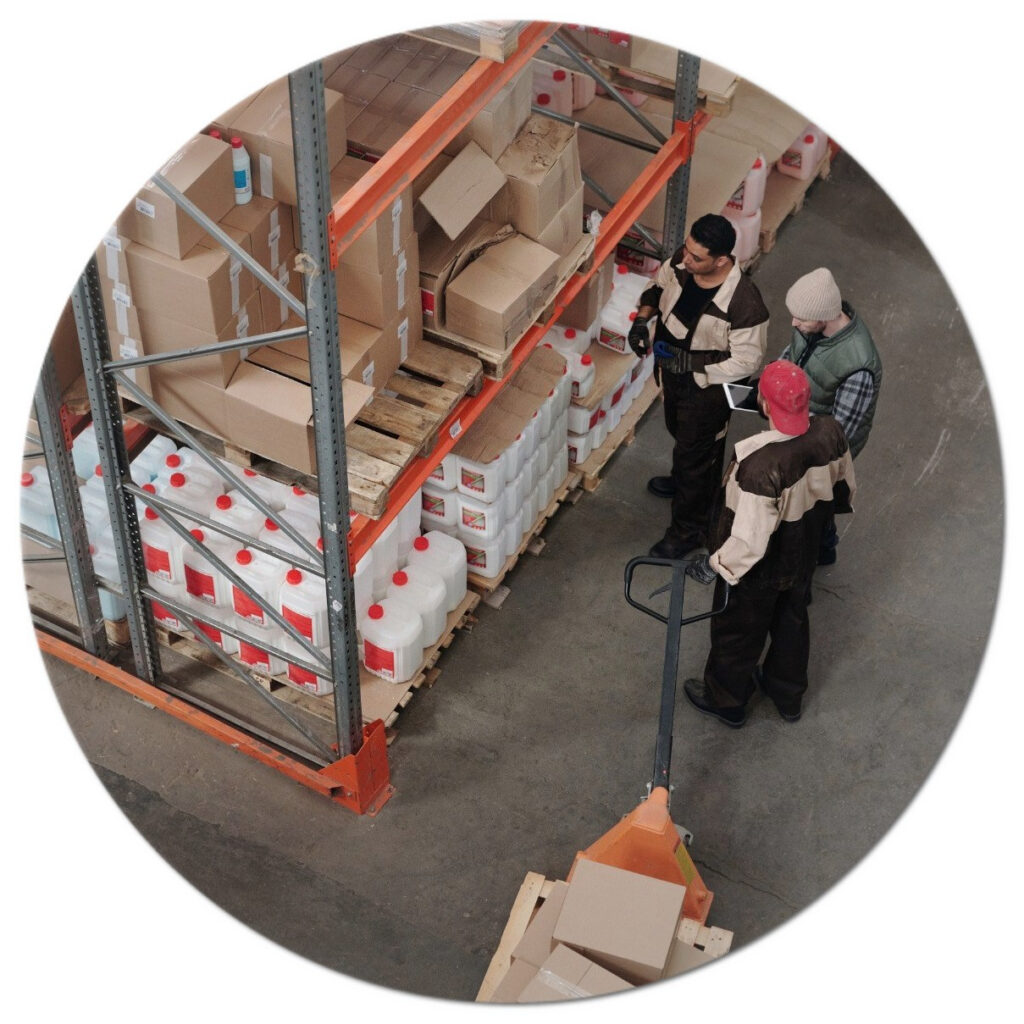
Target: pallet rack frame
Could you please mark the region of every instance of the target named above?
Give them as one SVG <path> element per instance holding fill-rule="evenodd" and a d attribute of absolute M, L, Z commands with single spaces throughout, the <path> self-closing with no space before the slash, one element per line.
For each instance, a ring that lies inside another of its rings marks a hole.
<path fill-rule="evenodd" d="M 260 739 L 257 730 L 237 728 L 158 683 L 161 667 L 149 601 L 173 602 L 147 586 L 135 501 L 150 507 L 187 542 L 204 550 L 174 516 L 196 514 L 141 490 L 131 482 L 117 383 L 164 423 L 171 434 L 194 449 L 226 481 L 230 475 L 194 437 L 131 382 L 127 370 L 209 353 L 209 346 L 162 355 L 112 361 L 95 258 L 90 259 L 72 297 L 118 560 L 120 593 L 126 598 L 135 676 L 111 665 L 97 627 L 98 600 L 81 510 L 70 462 L 70 436 L 57 437 L 53 413 L 57 405 L 50 364 L 45 363 L 36 400 L 47 463 L 55 468 L 68 525 L 62 536 L 83 629 L 83 650 L 38 630 L 39 646 L 191 724 L 357 812 L 375 814 L 392 794 L 382 721 L 362 726 L 351 568 L 506 383 L 662 186 L 668 185 L 675 208 L 666 216 L 665 239 L 675 239 L 682 229 L 688 165 L 696 135 L 708 119 L 696 111 L 697 59 L 680 52 L 674 130 L 667 139 L 657 133 L 653 159 L 606 216 L 588 270 L 575 272 L 554 301 L 544 323 L 537 322 L 518 344 L 502 381 L 486 380 L 479 394 L 461 400 L 442 425 L 435 450 L 414 460 L 391 489 L 388 507 L 379 519 L 349 515 L 342 392 L 329 383 L 341 379 L 334 274 L 340 255 L 500 89 L 522 71 L 545 42 L 552 38 L 568 53 L 572 46 L 556 36 L 556 24 L 532 21 L 521 30 L 518 49 L 503 64 L 481 58 L 336 205 L 330 205 L 322 69 L 318 61 L 289 75 L 305 297 L 304 309 L 269 274 L 159 175 L 154 180 L 167 194 L 264 283 L 306 319 L 306 330 L 276 332 L 215 347 L 218 352 L 250 348 L 303 334 L 308 335 L 323 549 L 322 566 L 329 606 L 329 655 L 338 739 L 336 750 L 326 750 L 278 705 L 277 710 L 319 748 L 321 756 L 294 757 Z M 194 629 L 197 637 L 273 705 L 280 704 L 200 630 L 185 607 L 173 609 Z M 303 640 L 227 566 L 203 552 L 299 641 Z M 242 482 L 229 480 L 265 512 L 270 510 Z M 208 526 L 231 535 L 220 523 Z"/>

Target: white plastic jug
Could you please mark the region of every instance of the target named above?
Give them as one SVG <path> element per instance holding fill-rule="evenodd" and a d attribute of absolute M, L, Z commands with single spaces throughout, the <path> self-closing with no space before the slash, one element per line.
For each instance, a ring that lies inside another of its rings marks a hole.
<path fill-rule="evenodd" d="M 202 610 L 197 610 L 197 614 L 193 616 L 197 629 L 205 635 L 227 654 L 236 656 L 239 652 L 239 641 L 236 637 L 220 628 L 220 624 L 198 617 Z"/>
<path fill-rule="evenodd" d="M 523 475 L 521 473 L 510 482 L 506 483 L 501 497 L 504 507 L 504 514 L 506 522 L 521 508 L 524 500 L 523 481 Z"/>
<path fill-rule="evenodd" d="M 277 549 L 285 561 L 292 555 L 307 559 L 311 557 L 299 544 L 284 532 L 276 520 L 281 520 L 293 527 L 309 544 L 316 545 L 319 540 L 319 522 L 300 512 L 282 509 L 276 512 L 276 519 L 265 519 L 257 537 L 260 541 Z"/>
<path fill-rule="evenodd" d="M 762 206 L 769 169 L 763 155 L 759 154 L 752 167 L 726 204 L 727 215 L 732 214 L 739 216 L 750 216 Z"/>
<path fill-rule="evenodd" d="M 257 539 L 266 522 L 264 515 L 246 500 L 239 491 L 233 490 L 216 497 L 210 515 L 210 520 L 230 526 L 252 538 Z"/>
<path fill-rule="evenodd" d="M 380 600 L 384 596 L 390 578 L 399 567 L 398 544 L 399 539 L 397 518 L 384 529 L 371 548 L 374 552 L 374 576 L 373 591 L 375 600 Z"/>
<path fill-rule="evenodd" d="M 464 545 L 456 538 L 433 529 L 415 540 L 409 557 L 408 566 L 420 565 L 432 569 L 439 574 L 444 581 L 447 595 L 446 612 L 454 611 L 466 596 L 466 553 Z"/>
<path fill-rule="evenodd" d="M 465 535 L 490 540 L 497 538 L 504 526 L 504 506 L 499 492 L 497 501 L 492 504 L 459 492 L 459 533 Z"/>
<path fill-rule="evenodd" d="M 286 568 L 280 560 L 247 548 L 241 548 L 235 551 L 233 568 L 238 576 L 259 596 L 270 606 L 276 608 Z M 232 583 L 232 605 L 237 616 L 247 624 L 267 629 L 279 629 L 263 608 Z"/>
<path fill-rule="evenodd" d="M 189 632 L 182 621 L 178 618 L 176 614 L 155 600 L 150 600 L 150 606 L 154 620 L 157 624 L 172 631 L 188 633 Z M 181 596 L 177 594 L 168 596 L 177 596 L 181 601 Z"/>
<path fill-rule="evenodd" d="M 212 562 L 186 543 L 182 551 L 184 580 L 187 593 L 198 602 L 228 609 L 232 607 L 232 586 L 221 571 L 214 566 Z M 190 531 L 192 536 L 226 564 L 231 566 L 237 545 L 223 538 L 197 528 Z"/>
<path fill-rule="evenodd" d="M 113 549 L 101 549 L 94 544 L 90 544 L 90 550 L 95 574 L 114 583 L 118 583 L 120 578 L 118 564 Z M 101 610 L 104 619 L 112 621 L 118 621 L 126 617 L 127 607 L 124 598 L 101 587 L 98 592 Z"/>
<path fill-rule="evenodd" d="M 329 645 L 326 588 L 325 581 L 293 567 L 286 574 L 279 593 L 279 609 L 284 619 L 293 626 L 315 646 L 325 648 Z"/>
<path fill-rule="evenodd" d="M 595 451 L 603 445 L 607 437 L 608 431 L 608 424 L 607 411 L 603 408 L 601 408 L 598 422 L 591 432 L 591 452 Z"/>
<path fill-rule="evenodd" d="M 511 517 L 506 518 L 506 526 L 502 534 L 504 542 L 504 555 L 506 560 L 516 554 L 521 543 L 524 530 L 523 525 L 524 518 L 522 505 L 520 506 Z"/>
<path fill-rule="evenodd" d="M 187 543 L 161 519 L 153 509 L 147 509 L 139 525 L 144 562 L 149 580 L 154 589 L 170 596 L 184 592 L 185 577 L 184 573 L 183 550 Z"/>
<path fill-rule="evenodd" d="M 290 489 L 287 485 L 260 474 L 249 468 L 238 469 L 237 467 L 230 467 L 244 484 L 252 490 L 274 510 L 278 511 L 284 508 L 287 495 Z"/>
<path fill-rule="evenodd" d="M 75 437 L 72 446 L 72 459 L 76 474 L 81 479 L 86 479 L 92 475 L 99 460 L 99 453 L 94 426 L 91 422 Z"/>
<path fill-rule="evenodd" d="M 569 463 L 574 466 L 582 464 L 590 455 L 593 436 L 593 427 L 586 434 L 580 434 L 572 432 L 568 433 L 567 450 Z M 600 419 L 600 407 L 595 411 L 595 425 Z"/>
<path fill-rule="evenodd" d="M 727 210 L 722 212 L 734 227 L 736 232 L 736 243 L 733 251 L 738 261 L 742 263 L 752 258 L 758 252 L 762 217 L 761 209 L 757 208 L 751 216 L 736 215 Z"/>
<path fill-rule="evenodd" d="M 569 71 L 551 66 L 535 60 L 532 65 L 532 83 L 533 103 L 544 110 L 567 116 L 572 114 L 574 107 L 574 93 L 572 76 Z"/>
<path fill-rule="evenodd" d="M 159 473 L 164 463 L 164 458 L 176 450 L 176 445 L 172 439 L 164 435 L 156 434 L 145 447 L 141 450 L 133 461 L 133 465 L 138 466 L 141 472 L 145 473 L 150 481 Z"/>
<path fill-rule="evenodd" d="M 587 352 L 578 357 L 567 357 L 567 364 L 571 381 L 571 396 L 575 399 L 582 399 L 587 397 L 592 389 L 596 373 L 591 355 Z"/>
<path fill-rule="evenodd" d="M 590 75 L 583 73 L 571 72 L 573 87 L 573 109 L 577 110 L 588 106 L 596 96 L 597 83 Z"/>
<path fill-rule="evenodd" d="M 568 476 L 569 466 L 568 444 L 564 441 L 557 451 L 552 464 L 555 468 L 555 489 L 560 488 Z"/>
<path fill-rule="evenodd" d="M 516 437 L 505 450 L 505 479 L 506 483 L 515 478 L 522 470 L 526 457 L 526 442 L 524 434 L 520 433 Z"/>
<path fill-rule="evenodd" d="M 328 676 L 321 676 L 309 671 L 297 664 L 286 661 L 283 674 L 284 681 L 298 689 L 318 696 L 322 696 L 332 693 L 334 688 L 332 679 Z M 313 659 L 306 650 L 289 637 L 284 637 L 282 643 L 282 650 L 286 653 L 309 664 L 314 664 Z"/>
<path fill-rule="evenodd" d="M 556 418 L 552 433 L 552 437 L 557 445 L 565 442 L 568 430 L 568 409 L 564 409 Z"/>
<path fill-rule="evenodd" d="M 219 483 L 204 477 L 194 478 L 183 472 L 175 472 L 162 484 L 156 483 L 157 495 L 205 516 L 209 516 L 213 509 L 215 500 L 222 491 Z"/>
<path fill-rule="evenodd" d="M 374 570 L 373 566 L 374 554 L 371 547 L 356 563 L 355 570 L 352 577 L 353 582 L 355 605 L 355 622 L 359 623 L 365 615 L 373 599 Z"/>
<path fill-rule="evenodd" d="M 641 296 L 651 284 L 650 279 L 642 274 L 636 273 L 623 263 L 617 263 L 612 278 L 613 283 L 611 296 L 609 302 L 626 311 L 637 310 Z"/>
<path fill-rule="evenodd" d="M 780 157 L 775 166 L 780 173 L 803 181 L 809 180 L 814 176 L 821 161 L 825 155 L 828 143 L 827 135 L 814 125 L 809 124 Z"/>
<path fill-rule="evenodd" d="M 421 525 L 424 530 L 436 529 L 442 525 L 452 527 L 457 526 L 459 515 L 458 493 L 455 489 L 450 490 L 436 485 L 430 481 L 425 481 L 421 490 Z"/>
<path fill-rule="evenodd" d="M 457 490 L 464 495 L 485 502 L 494 502 L 500 495 L 506 481 L 506 465 L 504 451 L 489 462 L 485 463 L 457 456 L 458 473 L 457 482 Z"/>
<path fill-rule="evenodd" d="M 306 490 L 298 485 L 296 485 L 286 491 L 284 507 L 289 510 L 301 511 L 306 515 L 320 521 L 320 509 L 319 496 Z"/>
<path fill-rule="evenodd" d="M 60 542 L 60 535 L 57 514 L 49 484 L 49 479 L 44 467 L 36 467 L 35 471 L 23 473 L 21 477 L 21 494 L 20 519 L 23 524 L 36 531 Z"/>
<path fill-rule="evenodd" d="M 457 456 L 453 453 L 448 453 L 438 464 L 431 473 L 426 482 L 433 487 L 452 491 L 457 485 L 458 474 L 457 463 Z"/>
<path fill-rule="evenodd" d="M 549 465 L 539 474 L 538 485 L 538 508 L 539 514 L 547 511 L 552 502 L 553 496 L 553 476 Z"/>
<path fill-rule="evenodd" d="M 250 640 L 240 640 L 237 658 L 245 665 L 257 673 L 266 676 L 278 676 L 284 673 L 286 665 L 283 659 Z M 283 649 L 284 634 L 278 627 L 265 630 L 265 642 L 279 649 Z"/>
<path fill-rule="evenodd" d="M 556 323 L 545 335 L 544 342 L 564 355 L 571 353 L 582 355 L 587 349 L 592 339 L 588 332 L 572 327 L 567 327 Z"/>
<path fill-rule="evenodd" d="M 414 540 L 421 533 L 422 488 L 416 490 L 399 512 L 396 518 L 398 523 L 397 538 L 398 562 L 400 567 L 405 565 Z"/>
<path fill-rule="evenodd" d="M 468 572 L 489 579 L 496 578 L 504 568 L 508 540 L 507 533 L 510 523 L 498 536 L 488 539 L 477 537 L 460 531 L 459 535 L 465 546 Z"/>
<path fill-rule="evenodd" d="M 539 430 L 541 439 L 545 438 L 549 436 L 553 427 L 556 413 L 556 403 L 557 399 L 555 387 L 552 387 L 543 402 L 537 413 L 539 420 Z"/>
<path fill-rule="evenodd" d="M 567 363 L 556 385 L 556 416 L 564 412 L 568 407 L 571 401 L 572 393 L 572 379 L 568 363 L 568 357 L 566 357 Z"/>
<path fill-rule="evenodd" d="M 416 610 L 397 598 L 386 597 L 370 607 L 360 626 L 362 641 L 362 661 L 368 671 L 389 681 L 398 683 L 406 682 L 414 676 L 420 667 L 424 648 L 422 618 Z"/>
<path fill-rule="evenodd" d="M 571 405 L 568 411 L 567 425 L 569 433 L 580 435 L 588 433 L 598 422 L 600 415 L 600 406 L 590 409 L 577 405 Z"/>
<path fill-rule="evenodd" d="M 411 565 L 394 573 L 386 591 L 386 597 L 396 598 L 415 608 L 423 619 L 423 647 L 429 647 L 438 641 L 444 632 L 447 622 L 447 590 L 444 579 L 435 570 L 423 565 Z"/>
<path fill-rule="evenodd" d="M 618 307 L 611 303 L 607 303 L 601 312 L 600 323 L 600 332 L 597 340 L 604 347 L 619 353 L 626 353 L 631 351 L 628 341 L 628 335 L 638 312 L 634 309 L 626 310 Z M 650 325 L 648 325 L 648 335 L 650 335 Z"/>
<path fill-rule="evenodd" d="M 153 479 L 158 488 L 167 485 L 174 474 L 186 474 L 193 483 L 200 482 L 215 494 L 224 492 L 224 481 L 216 472 L 190 449 L 182 447 L 166 455 L 158 472 Z"/>

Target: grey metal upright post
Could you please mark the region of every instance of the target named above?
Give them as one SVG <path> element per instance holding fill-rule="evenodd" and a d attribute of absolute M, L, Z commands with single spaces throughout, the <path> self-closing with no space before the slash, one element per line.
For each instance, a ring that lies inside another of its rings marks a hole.
<path fill-rule="evenodd" d="M 362 746 L 362 717 L 353 584 L 349 570 L 348 545 L 349 513 L 345 435 L 335 275 L 330 263 L 327 229 L 331 206 L 322 67 L 318 61 L 289 74 L 289 84 L 298 199 L 301 255 L 304 273 L 312 400 L 328 614 L 328 625 L 339 751 L 343 757 L 356 752 Z"/>
<path fill-rule="evenodd" d="M 136 675 L 147 682 L 154 682 L 161 671 L 151 614 L 141 594 L 146 578 L 135 500 L 124 491 L 124 483 L 130 483 L 130 467 L 125 444 L 119 401 L 113 376 L 104 373 L 104 364 L 111 358 L 109 338 L 103 309 L 97 260 L 91 257 L 72 294 L 72 303 L 82 354 L 84 373 L 92 415 L 119 573 L 121 591 L 125 599 Z"/>
<path fill-rule="evenodd" d="M 674 253 L 682 244 L 686 236 L 687 204 L 692 160 L 688 160 L 673 173 L 667 184 L 663 245 L 666 255 Z M 674 102 L 674 121 L 690 122 L 696 113 L 697 105 L 700 58 L 683 51 L 678 51 L 675 97 Z"/>
<path fill-rule="evenodd" d="M 68 443 L 59 417 L 60 398 L 52 352 L 48 349 L 42 365 L 35 392 L 35 415 L 54 501 L 62 545 L 83 645 L 87 652 L 104 660 L 109 656 L 104 622 L 81 501 Z"/>

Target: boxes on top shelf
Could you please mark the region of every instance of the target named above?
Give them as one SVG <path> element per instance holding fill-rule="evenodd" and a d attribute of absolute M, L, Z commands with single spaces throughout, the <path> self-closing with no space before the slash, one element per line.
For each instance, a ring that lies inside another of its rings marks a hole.
<path fill-rule="evenodd" d="M 211 219 L 218 221 L 235 205 L 231 151 L 226 143 L 206 135 L 196 135 L 159 169 L 159 174 L 181 192 Z M 153 182 L 147 182 L 140 190 L 118 218 L 117 233 L 173 258 L 182 258 L 205 236 L 204 230 Z"/>
<path fill-rule="evenodd" d="M 405 134 L 407 130 L 437 102 L 436 95 L 392 81 L 354 118 L 349 126 L 349 145 L 353 150 L 375 156 L 381 156 Z"/>
<path fill-rule="evenodd" d="M 532 87 L 532 76 L 528 68 L 499 91 L 496 96 L 475 115 L 469 124 L 443 151 L 455 155 L 470 141 L 476 142 L 489 157 L 496 160 L 515 137 L 531 113 Z"/>
<path fill-rule="evenodd" d="M 345 98 L 346 116 L 346 126 L 349 127 L 362 110 L 378 96 L 389 83 L 389 79 L 377 73 L 342 64 L 328 79 L 325 71 L 325 86 L 342 94 Z"/>

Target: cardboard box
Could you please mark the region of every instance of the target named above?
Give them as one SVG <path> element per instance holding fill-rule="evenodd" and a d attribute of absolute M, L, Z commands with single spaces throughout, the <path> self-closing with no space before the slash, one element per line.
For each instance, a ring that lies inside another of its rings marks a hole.
<path fill-rule="evenodd" d="M 588 347 L 587 352 L 591 358 L 595 373 L 594 381 L 586 397 L 582 398 L 574 397 L 572 403 L 590 411 L 597 408 L 621 379 L 634 360 L 632 352 L 619 353 L 595 341 Z"/>
<path fill-rule="evenodd" d="M 634 986 L 575 951 L 563 945 L 558 945 L 531 980 L 525 986 L 516 1000 L 519 1004 L 582 998 L 630 990 Z"/>
<path fill-rule="evenodd" d="M 391 81 L 372 102 L 368 104 L 349 126 L 349 142 L 352 148 L 372 155 L 382 155 L 404 135 L 406 131 L 436 103 L 438 98 L 432 94 Z"/>
<path fill-rule="evenodd" d="M 259 295 L 255 292 L 219 332 L 209 332 L 186 325 L 162 315 L 142 309 L 138 310 L 140 330 L 141 354 L 150 355 L 179 351 L 200 346 L 208 346 L 262 333 L 263 325 Z M 179 372 L 200 378 L 220 386 L 226 386 L 244 355 L 236 350 L 217 355 L 190 358 L 174 364 Z M 153 367 L 152 374 L 159 376 L 164 367 Z"/>
<path fill-rule="evenodd" d="M 513 141 L 497 160 L 497 167 L 505 174 L 512 203 L 511 224 L 528 237 L 536 239 L 582 187 L 576 127 L 541 115 L 532 115 Z"/>
<path fill-rule="evenodd" d="M 271 271 L 276 271 L 282 263 L 284 258 L 296 248 L 297 242 L 294 234 L 291 208 L 279 202 L 254 195 L 248 204 L 234 206 L 221 220 L 221 225 L 243 231 L 249 238 L 249 250 L 254 259 L 262 266 Z"/>
<path fill-rule="evenodd" d="M 418 236 L 412 234 L 405 241 L 404 247 L 387 264 L 383 270 L 339 263 L 335 276 L 338 310 L 343 315 L 379 327 L 387 325 L 415 293 L 419 277 L 419 251 Z"/>
<path fill-rule="evenodd" d="M 389 79 L 378 73 L 343 64 L 328 77 L 325 68 L 325 86 L 343 95 L 345 100 L 346 114 L 346 125 L 350 124 L 362 109 L 374 100 L 389 83 Z"/>
<path fill-rule="evenodd" d="M 219 221 L 235 204 L 230 145 L 206 135 L 196 135 L 160 169 L 159 173 L 214 221 Z M 171 257 L 181 258 L 205 237 L 205 231 L 167 195 L 152 182 L 147 182 L 118 218 L 117 233 Z"/>
<path fill-rule="evenodd" d="M 382 272 L 395 261 L 413 233 L 413 204 L 411 187 L 398 194 L 387 211 L 383 213 L 350 245 L 340 252 L 339 263 Z M 346 155 L 330 173 L 331 200 L 336 203 L 374 166 L 370 161 Z"/>
<path fill-rule="evenodd" d="M 366 71 L 372 71 L 392 81 L 400 74 L 416 54 L 413 50 L 396 47 L 397 37 L 391 37 L 371 41 L 351 50 L 345 61 L 345 65 Z"/>
<path fill-rule="evenodd" d="M 58 391 L 62 393 L 83 374 L 81 350 L 70 297 L 65 304 L 50 340 L 49 349 L 52 356 Z"/>
<path fill-rule="evenodd" d="M 633 984 L 641 984 L 659 979 L 663 974 L 679 923 L 685 891 L 684 886 L 580 858 L 576 861 L 569 879 L 569 887 L 554 932 L 554 940 L 568 946 Z"/>
<path fill-rule="evenodd" d="M 470 141 L 476 142 L 491 159 L 496 160 L 516 136 L 522 126 L 530 116 L 532 100 L 532 71 L 528 67 L 506 86 L 479 112 L 475 115 L 469 125 L 458 134 L 453 142 L 444 148 L 444 152 L 455 155 Z"/>
<path fill-rule="evenodd" d="M 537 974 L 539 967 L 513 958 L 508 970 L 487 1001 L 491 1003 L 515 1003 L 525 987 Z"/>
<path fill-rule="evenodd" d="M 423 192 L 418 200 L 451 239 L 458 237 L 506 183 L 505 176 L 495 163 L 474 143 L 470 141 Z"/>
<path fill-rule="evenodd" d="M 136 358 L 145 354 L 137 335 L 133 337 L 124 335 L 115 328 L 108 326 L 108 336 L 112 360 Z M 123 371 L 128 378 L 147 394 L 152 394 L 151 370 L 146 367 L 130 368 Z M 122 392 L 121 383 L 117 383 L 118 390 Z"/>
<path fill-rule="evenodd" d="M 630 67 L 635 37 L 630 34 L 591 26 L 574 25 L 563 27 L 567 35 L 585 51 L 598 60 L 620 67 Z M 673 71 L 672 81 L 676 76 Z"/>
<path fill-rule="evenodd" d="M 676 976 L 711 962 L 716 958 L 677 937 L 673 942 L 663 974 L 665 978 Z"/>
<path fill-rule="evenodd" d="M 269 332 L 278 330 L 294 313 L 289 304 L 265 285 L 261 284 L 258 289 L 261 306 L 261 317 L 264 331 Z M 304 283 L 303 276 L 294 266 L 297 250 L 293 249 L 287 256 L 283 258 L 274 275 L 278 282 L 283 287 L 301 303 L 304 303 Z"/>
<path fill-rule="evenodd" d="M 465 66 L 458 62 L 449 61 L 442 56 L 441 59 L 425 55 L 422 51 L 411 60 L 395 79 L 398 83 L 421 89 L 437 97 L 443 96 L 465 73 Z"/>
<path fill-rule="evenodd" d="M 126 250 L 132 298 L 137 306 L 213 334 L 218 333 L 241 308 L 256 289 L 255 277 L 221 247 L 211 249 L 200 243 L 179 260 L 141 245 L 133 245 Z"/>
<path fill-rule="evenodd" d="M 234 130 L 242 139 L 252 161 L 255 193 L 269 199 L 279 200 L 293 206 L 297 205 L 297 200 L 288 79 L 282 77 L 264 88 L 235 119 Z M 333 167 L 345 154 L 347 142 L 344 99 L 340 93 L 325 87 L 325 130 L 329 167 Z"/>
<path fill-rule="evenodd" d="M 419 277 L 422 315 L 426 326 L 438 328 L 445 325 L 445 311 L 444 296 L 447 285 L 457 267 L 461 268 L 468 255 L 487 242 L 498 237 L 509 237 L 514 230 L 510 226 L 482 219 L 473 221 L 457 239 L 451 240 L 439 225 L 433 224 L 420 239 L 420 273 Z"/>
<path fill-rule="evenodd" d="M 522 235 L 514 235 L 484 249 L 476 258 L 449 280 L 444 297 L 445 326 L 447 330 L 495 349 L 504 350 L 519 340 L 551 294 L 557 281 L 558 255 Z"/>
<path fill-rule="evenodd" d="M 610 256 L 601 264 L 559 318 L 559 324 L 579 330 L 587 330 L 595 323 L 603 306 L 608 302 L 611 296 L 614 270 L 614 256 Z"/>
<path fill-rule="evenodd" d="M 556 881 L 550 892 L 528 925 L 520 941 L 512 951 L 513 960 L 520 960 L 539 968 L 552 953 L 556 945 L 553 939 L 553 932 L 569 885 L 563 881 Z"/>
<path fill-rule="evenodd" d="M 547 225 L 535 236 L 529 236 L 546 248 L 563 256 L 570 254 L 579 243 L 583 235 L 584 188 L 582 183 L 565 204 L 556 212 Z"/>

